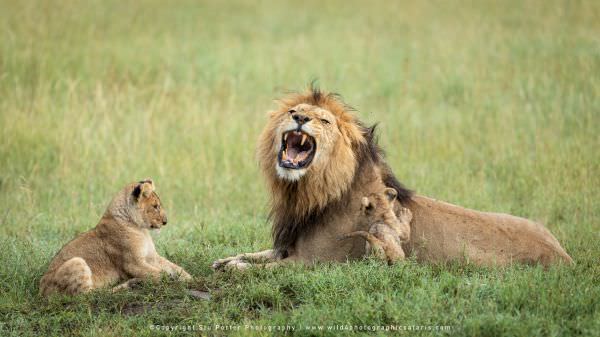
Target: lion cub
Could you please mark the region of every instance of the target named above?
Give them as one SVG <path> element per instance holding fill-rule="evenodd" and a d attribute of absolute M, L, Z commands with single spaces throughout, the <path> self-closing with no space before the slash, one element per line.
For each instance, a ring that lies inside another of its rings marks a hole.
<path fill-rule="evenodd" d="M 122 281 L 126 282 L 112 289 L 114 291 L 127 288 L 145 278 L 159 279 L 162 271 L 186 281 L 192 277 L 183 269 L 157 254 L 149 229 L 158 229 L 167 224 L 167 218 L 159 197 L 155 192 L 155 187 L 152 180 L 148 179 L 135 183 L 129 184 L 114 197 L 97 226 L 89 231 L 80 235 L 65 245 L 52 260 L 48 270 L 40 281 L 40 294 L 45 296 L 55 292 L 73 295 L 86 292 Z"/>
<path fill-rule="evenodd" d="M 361 214 L 364 219 L 360 219 L 359 223 L 366 223 L 369 227 L 369 231 L 357 231 L 345 234 L 340 236 L 340 240 L 346 239 L 352 237 L 363 237 L 366 241 L 366 250 L 367 254 L 372 254 L 378 258 L 387 261 L 390 265 L 405 258 L 405 254 L 402 248 L 401 244 L 409 239 L 410 233 L 410 222 L 412 218 L 412 213 L 406 208 L 400 208 L 398 217 L 394 212 L 394 205 L 397 195 L 397 191 L 391 188 L 386 188 L 383 193 L 373 193 L 367 197 L 363 197 L 361 203 Z"/>

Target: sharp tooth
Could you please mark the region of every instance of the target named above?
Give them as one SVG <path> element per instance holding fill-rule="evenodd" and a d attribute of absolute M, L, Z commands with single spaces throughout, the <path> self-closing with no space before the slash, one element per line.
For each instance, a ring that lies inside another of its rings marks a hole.
<path fill-rule="evenodd" d="M 301 146 L 303 146 L 307 138 L 307 135 L 305 134 L 302 135 Z"/>
<path fill-rule="evenodd" d="M 287 160 L 287 150 L 284 150 L 282 154 L 282 160 Z"/>
<path fill-rule="evenodd" d="M 287 141 L 288 135 L 288 133 L 285 133 L 284 136 L 284 141 Z"/>

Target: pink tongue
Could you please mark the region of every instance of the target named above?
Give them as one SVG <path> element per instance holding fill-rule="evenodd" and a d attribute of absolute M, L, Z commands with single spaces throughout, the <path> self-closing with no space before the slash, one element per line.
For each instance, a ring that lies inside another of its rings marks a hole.
<path fill-rule="evenodd" d="M 291 148 L 287 150 L 287 154 L 288 158 L 292 159 L 296 157 L 298 153 L 298 152 L 295 148 Z"/>

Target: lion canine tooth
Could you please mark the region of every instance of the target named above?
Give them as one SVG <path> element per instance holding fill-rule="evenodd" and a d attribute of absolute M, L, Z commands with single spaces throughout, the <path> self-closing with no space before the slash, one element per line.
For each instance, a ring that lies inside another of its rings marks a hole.
<path fill-rule="evenodd" d="M 282 153 L 282 160 L 287 160 L 287 150 L 284 150 Z"/>
<path fill-rule="evenodd" d="M 303 146 L 307 138 L 307 135 L 305 134 L 302 135 L 301 146 Z"/>
<path fill-rule="evenodd" d="M 285 133 L 284 136 L 284 141 L 287 141 L 288 135 L 288 133 Z"/>

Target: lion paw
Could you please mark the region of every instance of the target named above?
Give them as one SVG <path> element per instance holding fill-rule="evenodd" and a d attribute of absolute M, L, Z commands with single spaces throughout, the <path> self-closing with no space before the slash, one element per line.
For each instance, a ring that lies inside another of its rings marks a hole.
<path fill-rule="evenodd" d="M 225 265 L 225 270 L 244 270 L 249 268 L 253 265 L 251 263 L 245 262 L 241 260 L 235 260 L 231 261 Z"/>
<path fill-rule="evenodd" d="M 214 261 L 211 267 L 212 269 L 217 270 L 223 269 L 225 267 L 230 263 L 234 261 L 241 261 L 241 259 L 237 256 L 233 256 L 235 257 L 231 257 L 215 260 L 217 261 Z"/>
<path fill-rule="evenodd" d="M 193 278 L 190 274 L 185 271 L 182 271 L 177 274 L 177 279 L 181 281 L 189 281 L 193 279 Z"/>
<path fill-rule="evenodd" d="M 231 257 L 218 260 L 212 263 L 212 268 L 215 270 L 243 270 L 248 268 L 253 265 L 247 262 L 242 258 L 238 256 L 234 257 Z"/>

